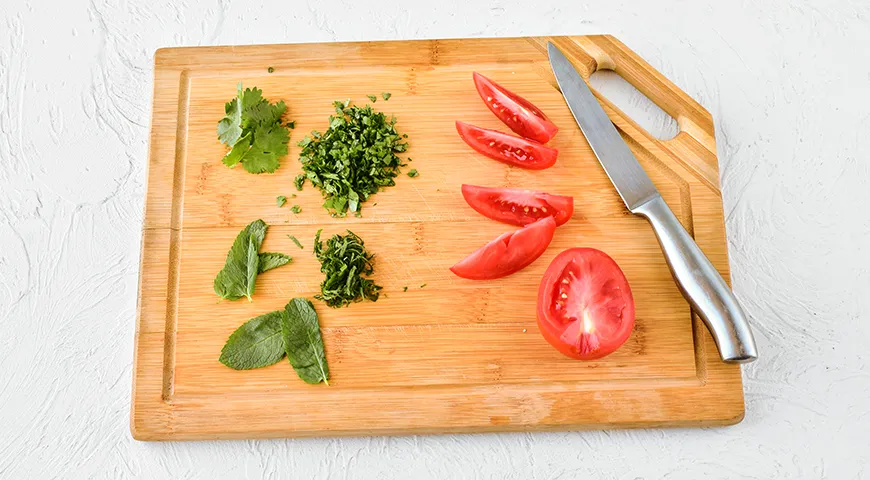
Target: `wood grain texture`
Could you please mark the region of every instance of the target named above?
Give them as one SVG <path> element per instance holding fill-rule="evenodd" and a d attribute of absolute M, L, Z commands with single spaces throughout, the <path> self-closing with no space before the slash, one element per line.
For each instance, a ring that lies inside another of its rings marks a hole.
<path fill-rule="evenodd" d="M 544 46 L 554 40 L 586 77 L 599 68 L 613 68 L 678 120 L 681 134 L 664 143 L 652 137 L 603 97 L 602 104 L 666 200 L 725 278 L 729 278 L 712 121 L 705 110 L 613 37 L 598 36 L 163 49 L 156 53 L 153 115 L 141 268 L 131 421 L 134 438 L 161 440 L 669 426 L 733 424 L 744 416 L 739 366 L 719 363 L 713 342 L 679 294 L 647 222 L 627 212 L 570 115 L 547 64 Z M 292 297 L 314 295 L 322 278 L 311 250 L 314 233 L 322 227 L 325 235 L 351 228 L 377 253 L 376 278 L 385 287 L 386 299 L 335 310 L 316 302 L 332 374 L 329 387 L 304 385 L 286 363 L 245 373 L 227 369 L 216 360 L 230 332 L 249 318 L 281 307 Z M 325 130 L 332 100 L 349 98 L 360 103 L 386 90 L 394 95 L 374 106 L 399 118 L 398 130 L 409 135 L 411 166 L 420 170 L 420 178 L 399 177 L 397 184 L 364 203 L 362 218 L 330 219 L 316 190 L 295 191 L 291 179 L 299 173 L 297 140 L 312 129 Z M 584 363 L 565 358 L 548 346 L 537 331 L 534 309 L 538 281 L 555 254 L 574 246 L 592 246 L 608 252 L 626 272 L 637 302 L 637 325 L 625 347 L 607 358 Z M 576 211 L 541 259 L 515 275 L 492 282 L 471 282 L 454 277 L 446 268 L 510 227 L 482 218 L 465 205 L 458 187 L 463 183 L 533 189 L 575 196 Z M 477 155 L 460 140 L 452 123 L 458 119 L 487 128 L 505 130 L 479 99 L 470 79 L 475 70 L 518 92 L 544 110 L 562 130 L 550 143 L 561 151 L 558 163 L 547 171 L 533 172 L 509 167 Z M 225 149 L 216 139 L 215 126 L 239 81 L 262 88 L 267 98 L 285 100 L 295 124 L 289 154 L 276 174 L 253 175 L 220 164 Z M 259 276 L 254 302 L 218 302 L 211 285 L 238 230 L 258 217 L 271 225 L 262 250 L 292 254 L 292 264 Z M 275 207 L 275 196 L 297 193 L 283 209 Z M 297 236 L 306 248 L 299 250 L 286 236 Z M 294 203 L 303 207 L 299 215 L 289 212 Z"/>

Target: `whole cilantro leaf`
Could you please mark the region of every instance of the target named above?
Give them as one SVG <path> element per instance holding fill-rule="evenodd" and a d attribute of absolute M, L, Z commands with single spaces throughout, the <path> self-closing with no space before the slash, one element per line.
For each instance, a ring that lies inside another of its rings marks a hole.
<path fill-rule="evenodd" d="M 286 111 L 286 105 L 282 100 L 274 105 L 265 100 L 253 106 L 243 112 L 245 120 L 244 126 L 249 127 L 255 127 L 264 125 L 269 126 L 280 122 L 282 117 Z"/>
<path fill-rule="evenodd" d="M 231 334 L 221 352 L 219 361 L 228 367 L 238 370 L 244 370 L 264 367 L 277 363 L 285 355 L 284 341 L 282 333 L 285 310 L 278 310 L 250 319 Z"/>
<path fill-rule="evenodd" d="M 282 100 L 274 105 L 262 96 L 262 90 L 255 88 L 244 89 L 239 83 L 237 97 L 225 105 L 225 117 L 219 121 L 217 129 L 219 141 L 232 148 L 221 161 L 230 168 L 241 163 L 248 172 L 255 173 L 274 172 L 279 166 L 279 158 L 287 154 L 286 144 L 289 140 L 289 128 L 281 121 L 288 108 Z"/>
<path fill-rule="evenodd" d="M 329 370 L 326 359 L 324 346 L 317 315 L 311 302 L 303 298 L 294 298 L 286 305 L 282 319 L 282 335 L 285 351 L 291 365 L 302 380 L 309 384 L 315 384 L 323 382 L 328 386 Z"/>
<path fill-rule="evenodd" d="M 227 255 L 225 265 L 214 280 L 214 292 L 223 299 L 234 300 L 246 297 L 250 300 L 254 291 L 256 275 L 259 268 L 259 257 L 257 253 L 262 243 L 268 226 L 261 220 L 256 220 L 247 226 L 239 233 Z"/>
<path fill-rule="evenodd" d="M 288 154 L 289 130 L 279 124 L 275 124 L 270 126 L 263 125 L 256 128 L 254 135 L 254 141 L 250 148 L 244 157 L 242 163 L 246 171 L 257 174 L 266 172 L 273 173 L 280 165 L 279 158 Z"/>
<path fill-rule="evenodd" d="M 218 122 L 217 128 L 219 140 L 226 145 L 231 147 L 235 145 L 238 140 L 242 135 L 241 120 L 241 110 L 240 103 L 237 98 L 225 105 L 225 110 L 226 116 Z"/>
<path fill-rule="evenodd" d="M 284 265 L 290 262 L 293 258 L 282 253 L 268 252 L 259 253 L 258 273 L 263 273 L 270 270 Z"/>
<path fill-rule="evenodd" d="M 232 167 L 241 162 L 249 150 L 251 141 L 251 134 L 248 133 L 237 141 L 229 152 L 225 156 L 222 161 L 227 167 Z"/>

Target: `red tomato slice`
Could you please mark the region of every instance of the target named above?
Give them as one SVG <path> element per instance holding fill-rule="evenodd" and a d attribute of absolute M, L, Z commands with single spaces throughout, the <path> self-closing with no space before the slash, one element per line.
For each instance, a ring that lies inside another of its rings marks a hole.
<path fill-rule="evenodd" d="M 464 141 L 475 150 L 488 157 L 509 164 L 528 169 L 538 170 L 548 168 L 554 164 L 558 155 L 558 150 L 530 140 L 506 134 L 493 130 L 484 129 L 457 120 L 456 127 L 458 132 Z"/>
<path fill-rule="evenodd" d="M 542 143 L 546 143 L 557 133 L 558 129 L 553 123 L 549 121 L 542 111 L 526 100 L 502 87 L 486 77 L 475 72 L 473 76 L 476 88 L 480 96 L 491 111 L 514 132 L 524 137 Z"/>
<path fill-rule="evenodd" d="M 586 360 L 601 358 L 615 351 L 629 338 L 635 322 L 635 306 L 629 285 L 622 271 L 612 258 L 600 250 L 589 248 L 573 248 L 563 252 L 556 257 L 546 271 L 540 284 L 537 307 L 537 317 L 540 330 L 546 340 L 560 352 L 572 358 Z"/>
<path fill-rule="evenodd" d="M 480 248 L 449 269 L 456 275 L 466 279 L 479 280 L 494 279 L 506 276 L 525 268 L 543 254 L 552 240 L 556 226 L 555 222 L 552 217 L 547 217 L 521 229 L 503 234 Z"/>
<path fill-rule="evenodd" d="M 486 217 L 499 221 L 520 226 L 528 225 L 548 216 L 553 217 L 557 226 L 564 225 L 574 213 L 573 197 L 549 194 L 524 190 L 501 188 L 492 188 L 470 185 L 462 185 L 461 190 L 466 202 L 475 210 Z"/>

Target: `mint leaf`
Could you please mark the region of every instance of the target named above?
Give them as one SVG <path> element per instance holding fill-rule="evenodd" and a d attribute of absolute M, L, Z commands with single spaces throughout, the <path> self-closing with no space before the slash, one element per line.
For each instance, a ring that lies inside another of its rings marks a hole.
<path fill-rule="evenodd" d="M 418 171 L 415 169 L 411 169 L 407 174 L 407 175 L 412 178 L 420 176 L 419 175 Z"/>
<path fill-rule="evenodd" d="M 250 319 L 231 334 L 221 352 L 219 361 L 228 367 L 238 370 L 244 370 L 264 367 L 277 363 L 285 354 L 284 343 L 282 333 L 285 310 L 278 310 Z"/>
<path fill-rule="evenodd" d="M 287 235 L 289 239 L 290 239 L 301 249 L 303 249 L 304 248 L 300 242 L 295 236 L 291 235 Z"/>
<path fill-rule="evenodd" d="M 291 211 L 295 214 L 301 213 L 302 209 L 298 204 L 297 205 L 293 205 L 291 208 Z"/>
<path fill-rule="evenodd" d="M 263 273 L 270 270 L 284 265 L 290 262 L 293 258 L 282 253 L 268 252 L 259 253 L 258 273 Z"/>
<path fill-rule="evenodd" d="M 361 238 L 349 230 L 345 236 L 336 234 L 327 240 L 325 245 L 320 239 L 321 229 L 315 235 L 314 246 L 314 252 L 321 265 L 320 271 L 326 276 L 320 286 L 321 293 L 314 298 L 325 301 L 329 307 L 337 308 L 346 306 L 353 302 L 357 302 L 367 299 L 371 301 L 376 301 L 382 288 L 369 278 L 373 273 L 373 266 L 372 262 L 374 255 L 368 252 Z"/>
<path fill-rule="evenodd" d="M 375 103 L 377 101 L 377 97 L 374 95 L 367 95 L 367 96 L 371 102 Z"/>
<path fill-rule="evenodd" d="M 391 96 L 391 93 L 387 92 L 383 92 L 385 93 L 382 93 L 382 96 L 385 101 L 389 100 Z"/>
<path fill-rule="evenodd" d="M 287 201 L 287 197 L 283 195 L 281 195 L 276 197 L 276 203 L 279 208 L 283 206 Z"/>
<path fill-rule="evenodd" d="M 282 319 L 282 335 L 285 351 L 291 365 L 302 380 L 310 384 L 316 384 L 324 381 L 328 386 L 329 370 L 326 359 L 320 327 L 316 312 L 311 302 L 303 298 L 295 298 L 286 305 Z"/>
<path fill-rule="evenodd" d="M 259 267 L 259 258 L 257 253 L 263 241 L 268 226 L 261 220 L 256 220 L 244 228 L 235 239 L 226 259 L 225 265 L 214 280 L 214 292 L 223 299 L 235 300 L 245 297 L 249 297 L 253 294 L 256 275 Z"/>
<path fill-rule="evenodd" d="M 256 277 L 259 271 L 259 256 L 258 251 L 263 239 L 257 240 L 252 234 L 249 238 L 246 261 L 246 291 L 245 295 L 251 303 L 255 287 Z"/>

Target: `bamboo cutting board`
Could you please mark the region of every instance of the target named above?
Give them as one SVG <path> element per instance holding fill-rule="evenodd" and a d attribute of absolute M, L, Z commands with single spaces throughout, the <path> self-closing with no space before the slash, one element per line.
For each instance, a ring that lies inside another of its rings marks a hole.
<path fill-rule="evenodd" d="M 143 440 L 169 440 L 716 425 L 740 422 L 744 409 L 739 366 L 720 363 L 712 340 L 678 292 L 647 221 L 628 213 L 571 116 L 548 65 L 545 44 L 554 40 L 586 77 L 597 69 L 614 69 L 677 120 L 681 131 L 672 141 L 656 140 L 602 97 L 604 107 L 673 210 L 726 279 L 729 275 L 712 119 L 707 111 L 611 36 L 452 40 L 161 49 L 156 53 L 153 115 L 141 266 L 131 420 L 133 437 Z M 330 385 L 305 385 L 286 362 L 253 371 L 232 371 L 217 361 L 226 337 L 247 319 L 280 308 L 294 296 L 314 297 L 322 277 L 312 251 L 313 234 L 322 227 L 325 236 L 352 229 L 376 255 L 376 278 L 386 293 L 380 300 L 332 310 L 316 300 L 331 372 Z M 334 100 L 352 99 L 361 105 L 382 92 L 392 92 L 390 101 L 378 100 L 374 107 L 399 118 L 398 130 L 409 135 L 411 166 L 420 171 L 419 178 L 398 177 L 397 184 L 364 203 L 363 218 L 331 218 L 321 206 L 321 194 L 310 186 L 296 193 L 292 179 L 300 172 L 296 142 L 313 129 L 325 130 Z M 628 342 L 613 355 L 591 363 L 567 359 L 547 344 L 536 329 L 535 298 L 543 271 L 558 253 L 575 245 L 603 249 L 619 263 L 631 284 L 637 308 L 636 326 Z M 530 267 L 505 279 L 473 282 L 453 276 L 447 268 L 493 238 L 513 228 L 481 217 L 465 204 L 460 193 L 461 183 L 532 189 L 575 196 L 574 219 L 559 229 L 548 251 Z M 506 131 L 478 97 L 470 76 L 476 70 L 540 106 L 561 129 L 550 144 L 561 150 L 557 165 L 542 172 L 512 168 L 474 153 L 455 133 L 454 120 Z M 254 175 L 220 164 L 226 148 L 217 141 L 216 124 L 239 82 L 261 88 L 268 99 L 285 101 L 297 128 L 291 132 L 290 153 L 275 174 Z M 218 302 L 211 285 L 237 232 L 259 217 L 270 225 L 262 250 L 292 254 L 293 263 L 259 276 L 254 301 Z M 275 196 L 295 194 L 284 208 L 276 208 Z M 286 236 L 296 235 L 306 248 L 299 250 Z M 303 208 L 296 216 L 288 208 L 295 203 Z"/>

